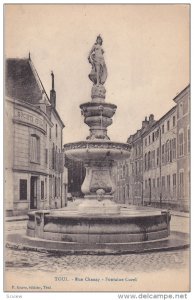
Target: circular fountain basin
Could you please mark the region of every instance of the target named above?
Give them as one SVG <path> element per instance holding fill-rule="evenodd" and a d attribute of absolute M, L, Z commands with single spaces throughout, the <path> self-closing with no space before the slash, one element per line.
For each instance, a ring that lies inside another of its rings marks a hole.
<path fill-rule="evenodd" d="M 94 160 L 111 160 L 109 161 L 118 160 L 124 160 L 130 157 L 130 147 L 128 144 L 124 143 L 100 140 L 90 141 L 91 140 L 88 141 L 81 141 L 73 143 L 69 143 L 64 145 L 64 149 L 65 153 L 70 159 L 77 160 L 85 161 Z"/>
<path fill-rule="evenodd" d="M 60 210 L 48 211 L 39 211 L 28 213 L 29 219 L 27 226 L 27 235 L 31 237 L 47 240 L 90 245 L 94 245 L 98 248 L 99 244 L 108 244 L 112 243 L 116 244 L 129 243 L 144 242 L 148 241 L 159 240 L 168 237 L 169 233 L 170 219 L 170 215 L 168 211 L 150 210 L 135 210 L 133 211 L 124 209 L 117 215 L 96 215 L 94 214 L 90 215 L 78 214 L 77 211 Z"/>

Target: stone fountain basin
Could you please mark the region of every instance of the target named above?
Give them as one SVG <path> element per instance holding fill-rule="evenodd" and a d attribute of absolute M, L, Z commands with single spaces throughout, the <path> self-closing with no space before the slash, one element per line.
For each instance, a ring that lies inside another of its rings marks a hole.
<path fill-rule="evenodd" d="M 101 160 L 103 163 L 103 160 L 111 160 L 109 161 L 118 160 L 124 160 L 130 157 L 130 148 L 128 144 L 124 143 L 115 142 L 109 141 L 100 140 L 98 141 L 82 141 L 73 143 L 65 144 L 64 147 L 65 154 L 71 159 L 85 161 L 92 160 L 96 161 L 97 160 Z"/>
<path fill-rule="evenodd" d="M 87 215 L 81 215 L 74 211 L 63 211 L 58 210 L 54 211 L 41 211 L 31 212 L 28 214 L 29 218 L 27 229 L 27 235 L 34 238 L 39 238 L 47 240 L 75 243 L 93 244 L 100 243 L 114 243 L 118 244 L 127 243 L 142 242 L 162 239 L 168 237 L 170 230 L 170 215 L 168 211 L 138 211 L 133 212 L 126 210 L 121 211 L 121 214 L 115 215 Z"/>

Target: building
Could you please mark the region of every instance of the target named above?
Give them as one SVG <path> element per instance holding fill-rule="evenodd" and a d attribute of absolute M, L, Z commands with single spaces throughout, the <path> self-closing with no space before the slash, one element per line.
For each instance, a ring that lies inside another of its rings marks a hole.
<path fill-rule="evenodd" d="M 126 160 L 117 162 L 113 167 L 112 170 L 112 178 L 115 185 L 114 201 L 121 204 L 133 204 L 132 189 L 132 185 L 130 181 L 131 179 L 130 173 L 131 175 L 131 169 L 132 167 L 129 159 Z"/>
<path fill-rule="evenodd" d="M 67 189 L 67 173 L 64 169 L 62 146 L 62 133 L 64 125 L 56 109 L 56 93 L 54 89 L 54 74 L 52 74 L 52 87 L 49 98 L 34 66 L 29 55 L 29 59 L 7 59 L 5 67 L 5 124 L 4 122 L 5 135 L 5 207 L 7 215 L 17 215 L 26 214 L 29 210 L 59 207 L 65 206 Z"/>
<path fill-rule="evenodd" d="M 176 127 L 176 106 L 169 111 L 159 120 L 153 124 L 147 132 L 143 134 L 143 147 L 144 167 L 143 178 L 144 182 L 143 195 L 144 201 L 144 205 L 150 205 L 158 207 L 162 207 L 175 208 L 177 200 L 176 185 L 177 164 L 176 157 L 176 138 L 177 134 Z"/>
<path fill-rule="evenodd" d="M 148 131 L 151 126 L 155 123 L 154 116 L 151 114 L 147 120 L 147 116 L 143 122 L 142 120 L 142 125 L 141 129 L 137 130 L 137 132 L 129 137 L 127 141 L 131 147 L 130 159 L 124 161 L 118 162 L 117 167 L 117 176 L 114 176 L 117 178 L 116 183 L 116 189 L 115 198 L 116 202 L 137 205 L 143 205 L 143 134 Z"/>
<path fill-rule="evenodd" d="M 116 188 L 115 201 L 119 203 L 125 203 L 139 205 L 150 205 L 150 206 L 188 211 L 190 204 L 190 85 L 189 85 L 173 99 L 176 105 L 157 121 L 154 120 L 154 116 L 150 115 L 149 120 L 145 119 L 142 123 L 142 128 L 129 137 L 127 141 L 131 146 L 131 153 L 130 160 L 117 163 L 116 171 L 114 171 Z"/>
<path fill-rule="evenodd" d="M 177 143 L 178 141 L 177 148 L 177 198 L 178 204 L 181 210 L 189 210 L 190 204 L 190 85 L 189 85 L 182 91 L 173 99 L 176 104 L 177 108 Z"/>

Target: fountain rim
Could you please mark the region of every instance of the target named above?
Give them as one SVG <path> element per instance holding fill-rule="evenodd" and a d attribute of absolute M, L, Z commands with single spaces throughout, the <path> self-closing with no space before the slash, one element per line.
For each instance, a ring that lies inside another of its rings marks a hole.
<path fill-rule="evenodd" d="M 131 149 L 130 145 L 128 143 L 116 142 L 108 140 L 100 139 L 96 139 L 94 140 L 86 140 L 73 142 L 67 143 L 63 145 L 63 149 L 66 150 L 81 148 L 85 148 L 85 149 L 89 148 L 86 146 L 98 146 L 100 148 L 104 148 L 99 146 L 110 146 L 106 148 L 109 149 L 117 149 L 126 151 L 130 151 Z M 78 147 L 79 145 L 83 147 Z M 76 147 L 77 148 L 72 148 L 72 147 Z M 96 147 L 92 147 L 92 149 L 94 148 Z M 121 147 L 118 147 L 119 145 Z M 116 145 L 117 147 L 115 147 Z"/>
<path fill-rule="evenodd" d="M 102 106 L 110 108 L 110 107 L 114 109 L 118 108 L 117 107 L 117 105 L 111 103 L 103 102 L 92 102 L 88 101 L 88 102 L 80 104 L 79 108 L 80 106 L 81 110 L 83 107 L 90 106 L 96 107 L 97 106 Z"/>

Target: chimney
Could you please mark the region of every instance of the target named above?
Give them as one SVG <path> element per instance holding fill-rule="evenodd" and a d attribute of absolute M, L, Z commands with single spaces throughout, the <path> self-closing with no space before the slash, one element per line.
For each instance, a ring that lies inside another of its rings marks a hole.
<path fill-rule="evenodd" d="M 56 108 L 56 93 L 54 89 L 54 75 L 52 70 L 51 74 L 52 80 L 52 89 L 50 91 L 50 98 L 51 106 L 52 108 Z"/>
<path fill-rule="evenodd" d="M 142 121 L 142 128 L 146 128 L 148 126 L 149 122 L 147 119 L 147 118 L 146 116 L 144 121 Z"/>
<path fill-rule="evenodd" d="M 154 115 L 152 114 L 150 114 L 149 119 L 149 124 L 152 124 L 154 121 Z"/>

